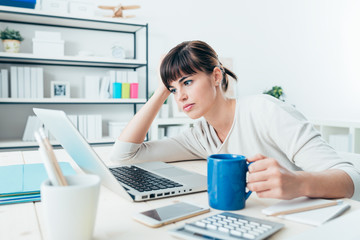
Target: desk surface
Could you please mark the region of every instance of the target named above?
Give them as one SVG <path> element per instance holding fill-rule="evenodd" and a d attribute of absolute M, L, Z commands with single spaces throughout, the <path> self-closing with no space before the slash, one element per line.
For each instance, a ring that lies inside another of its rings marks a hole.
<path fill-rule="evenodd" d="M 144 235 L 149 239 L 173 239 L 166 230 L 182 225 L 187 221 L 192 221 L 209 216 L 222 211 L 212 210 L 208 213 L 159 228 L 150 228 L 137 222 L 132 219 L 132 215 L 137 212 L 163 206 L 182 200 L 204 205 L 208 205 L 207 193 L 205 192 L 186 195 L 138 203 L 133 203 L 126 200 L 117 195 L 106 188 L 102 186 L 100 194 L 97 216 L 94 233 L 94 239 L 144 239 Z M 4 205 L 0 205 L 0 239 L 46 239 L 46 229 L 43 227 L 42 206 L 41 202 L 27 203 Z M 286 226 L 269 239 L 284 239 L 314 228 L 310 226 L 280 219 L 275 217 L 267 217 L 262 214 L 261 210 L 266 207 L 276 203 L 280 200 L 270 199 L 259 199 L 256 194 L 252 194 L 246 203 L 246 208 L 235 212 L 241 214 L 270 220 L 283 223 Z M 40 154 L 36 151 L 25 151 L 21 152 L 0 152 L 0 166 L 13 164 L 32 163 L 41 163 Z M 185 162 L 171 163 L 179 167 L 206 175 L 206 161 L 191 161 Z M 81 171 L 64 150 L 54 150 L 59 161 L 66 161 L 70 162 L 76 171 Z M 110 147 L 98 147 L 94 150 L 104 159 L 108 159 Z M 344 214 L 360 209 L 360 202 L 345 199 L 351 206 L 350 210 Z"/>

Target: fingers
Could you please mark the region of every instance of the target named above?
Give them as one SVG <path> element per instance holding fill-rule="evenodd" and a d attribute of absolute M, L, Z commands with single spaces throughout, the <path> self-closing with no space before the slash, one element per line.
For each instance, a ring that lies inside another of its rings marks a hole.
<path fill-rule="evenodd" d="M 260 192 L 267 191 L 271 190 L 273 186 L 272 185 L 269 181 L 259 181 L 261 182 L 257 182 L 249 183 L 247 184 L 247 188 L 252 191 L 257 193 Z"/>
<path fill-rule="evenodd" d="M 269 178 L 268 174 L 269 176 L 268 172 L 264 171 L 259 171 L 261 172 L 250 173 L 248 176 L 248 183 L 260 182 L 261 181 L 265 181 Z"/>
<path fill-rule="evenodd" d="M 249 167 L 249 172 L 252 173 L 263 171 L 264 171 L 273 167 L 277 168 L 280 166 L 278 162 L 275 159 L 271 158 L 264 158 L 262 159 L 256 160 L 256 161 L 252 163 Z"/>
<path fill-rule="evenodd" d="M 256 155 L 249 158 L 247 158 L 248 163 L 249 162 L 253 162 L 259 160 L 264 159 L 267 157 L 261 154 L 256 154 Z"/>

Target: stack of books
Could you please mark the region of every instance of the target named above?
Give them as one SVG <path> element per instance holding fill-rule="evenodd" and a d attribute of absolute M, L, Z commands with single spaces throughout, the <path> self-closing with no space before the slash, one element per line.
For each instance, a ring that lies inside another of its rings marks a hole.
<path fill-rule="evenodd" d="M 5 204 L 26 202 L 37 201 L 41 201 L 40 189 L 41 183 L 48 178 L 44 165 L 40 163 L 38 164 L 25 164 L 4 166 L 0 167 L 0 205 Z M 59 164 L 62 171 L 65 175 L 71 175 L 76 173 L 69 163 L 65 162 L 60 162 Z"/>
<path fill-rule="evenodd" d="M 10 92 L 11 98 L 44 98 L 44 91 L 43 72 L 43 68 L 33 67 L 18 67 L 12 66 L 10 69 Z"/>
<path fill-rule="evenodd" d="M 68 117 L 73 124 L 75 128 L 79 130 L 83 137 L 89 141 L 100 140 L 102 139 L 102 115 L 97 114 L 95 115 L 68 115 Z M 42 122 L 35 116 L 28 116 L 24 131 L 22 141 L 35 141 L 34 132 L 36 130 L 43 126 Z M 52 136 L 50 132 L 45 128 L 46 136 L 51 140 L 56 140 Z"/>

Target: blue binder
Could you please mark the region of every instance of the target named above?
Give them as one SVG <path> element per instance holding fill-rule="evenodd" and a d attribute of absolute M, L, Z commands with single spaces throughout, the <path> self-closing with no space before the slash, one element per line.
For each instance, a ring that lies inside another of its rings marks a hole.
<path fill-rule="evenodd" d="M 48 178 L 44 165 L 40 163 L 41 164 L 25 164 L 4 166 L 0 167 L 0 205 L 5 204 L 19 202 L 40 201 L 40 184 Z M 77 173 L 75 171 L 68 162 L 59 162 L 60 167 L 64 175 L 72 175 Z"/>

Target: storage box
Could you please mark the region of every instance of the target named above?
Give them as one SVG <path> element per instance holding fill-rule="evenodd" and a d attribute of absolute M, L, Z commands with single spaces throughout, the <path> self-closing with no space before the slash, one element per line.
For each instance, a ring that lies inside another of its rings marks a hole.
<path fill-rule="evenodd" d="M 109 131 L 109 135 L 110 137 L 115 139 L 120 135 L 122 131 L 125 127 L 127 124 L 127 122 L 108 122 Z"/>
<path fill-rule="evenodd" d="M 43 11 L 49 12 L 53 12 L 59 14 L 67 14 L 68 12 L 68 1 L 64 0 L 42 0 L 41 9 Z"/>
<path fill-rule="evenodd" d="M 27 8 L 33 9 L 35 8 L 36 0 L 1 0 L 0 3 L 0 5 L 8 6 L 12 7 L 16 7 Z"/>
<path fill-rule="evenodd" d="M 80 16 L 93 17 L 94 15 L 95 7 L 93 3 L 80 2 L 72 1 L 73 2 L 69 2 L 69 13 L 73 15 L 74 16 Z"/>
<path fill-rule="evenodd" d="M 35 39 L 38 39 L 52 41 L 61 41 L 61 33 L 59 32 L 40 31 L 35 31 Z"/>
<path fill-rule="evenodd" d="M 32 39 L 33 43 L 33 54 L 36 55 L 54 57 L 60 57 L 64 56 L 64 42 L 63 40 L 53 41 L 38 39 L 34 39 L 36 38 Z"/>

